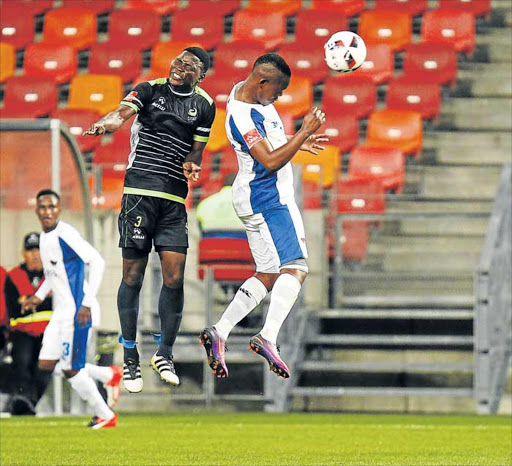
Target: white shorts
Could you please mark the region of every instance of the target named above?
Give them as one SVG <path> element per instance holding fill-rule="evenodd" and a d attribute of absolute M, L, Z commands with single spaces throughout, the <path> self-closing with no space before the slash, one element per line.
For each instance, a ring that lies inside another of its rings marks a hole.
<path fill-rule="evenodd" d="M 39 356 L 39 360 L 60 360 L 60 365 L 62 370 L 80 370 L 85 366 L 87 354 L 87 344 L 89 333 L 90 325 L 83 327 L 75 325 L 74 319 L 69 319 L 57 320 L 52 318 L 45 329 L 41 348 Z"/>
<path fill-rule="evenodd" d="M 304 259 L 308 258 L 303 222 L 299 209 L 295 203 L 291 203 L 261 213 L 240 217 L 246 230 L 250 248 L 256 265 L 256 271 L 264 273 L 278 273 L 288 263 L 297 259 Z M 301 266 L 294 266 L 293 268 L 301 268 Z M 307 266 L 303 267 L 307 272 Z"/>

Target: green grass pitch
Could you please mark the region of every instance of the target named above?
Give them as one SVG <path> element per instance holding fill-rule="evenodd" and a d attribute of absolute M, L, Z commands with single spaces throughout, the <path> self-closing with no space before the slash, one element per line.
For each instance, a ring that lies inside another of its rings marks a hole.
<path fill-rule="evenodd" d="M 72 417 L 56 418 L 9 418 L 0 420 L 0 465 L 131 465 L 318 465 L 426 465 L 459 466 L 512 465 L 512 427 L 508 417 L 384 415 L 307 414 L 193 414 L 186 415 L 120 415 L 118 428 L 93 431 L 84 427 L 88 419 Z"/>

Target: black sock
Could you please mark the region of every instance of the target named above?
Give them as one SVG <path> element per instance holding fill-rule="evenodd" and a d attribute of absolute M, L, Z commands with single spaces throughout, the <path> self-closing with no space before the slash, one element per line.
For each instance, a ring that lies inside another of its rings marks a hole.
<path fill-rule="evenodd" d="M 138 312 L 139 306 L 139 295 L 142 284 L 135 286 L 131 286 L 127 284 L 122 280 L 118 293 L 117 298 L 118 311 L 120 320 L 122 335 L 124 340 L 136 342 Z M 139 355 L 136 346 L 132 348 L 124 347 L 124 359 L 125 361 L 129 358 L 139 362 Z"/>
<path fill-rule="evenodd" d="M 181 323 L 184 300 L 184 294 L 183 287 L 175 288 L 169 288 L 162 284 L 158 307 L 161 324 L 161 343 L 158 350 L 157 355 L 166 357 L 168 358 L 172 356 L 172 348 L 175 341 Z"/>

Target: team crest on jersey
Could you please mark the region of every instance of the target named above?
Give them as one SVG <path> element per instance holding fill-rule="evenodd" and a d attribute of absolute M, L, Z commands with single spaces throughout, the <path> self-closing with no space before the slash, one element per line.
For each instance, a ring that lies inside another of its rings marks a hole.
<path fill-rule="evenodd" d="M 157 101 L 152 103 L 151 105 L 163 111 L 165 111 L 165 107 L 164 106 L 165 102 L 166 102 L 164 97 L 159 97 Z"/>
<path fill-rule="evenodd" d="M 255 128 L 243 135 L 243 138 L 249 148 L 249 149 L 257 143 L 264 139 L 263 138 L 259 133 L 256 128 Z"/>
<path fill-rule="evenodd" d="M 190 108 L 188 112 L 188 116 L 187 118 L 189 122 L 194 122 L 197 118 L 198 111 L 197 108 Z"/>

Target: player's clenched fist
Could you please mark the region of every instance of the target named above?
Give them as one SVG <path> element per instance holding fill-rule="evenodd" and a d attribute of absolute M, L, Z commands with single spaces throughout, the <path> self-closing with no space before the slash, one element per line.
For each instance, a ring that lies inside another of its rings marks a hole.
<path fill-rule="evenodd" d="M 317 107 L 313 107 L 310 111 L 304 118 L 302 126 L 302 130 L 310 135 L 316 132 L 325 121 L 325 113 Z"/>
<path fill-rule="evenodd" d="M 106 130 L 104 124 L 100 123 L 93 123 L 87 130 L 83 131 L 82 136 L 90 135 L 95 136 L 102 135 L 104 134 Z"/>
<path fill-rule="evenodd" d="M 194 182 L 198 181 L 199 177 L 199 174 L 201 170 L 201 167 L 193 162 L 189 161 L 183 163 L 183 169 L 185 177 L 190 180 Z"/>

